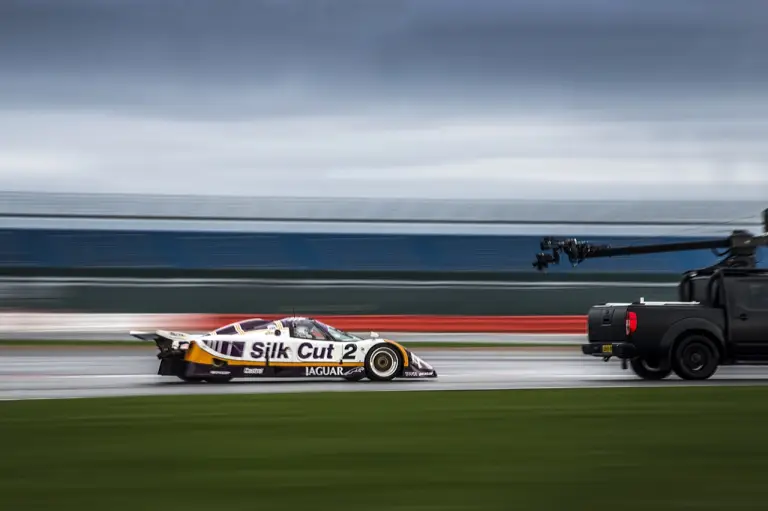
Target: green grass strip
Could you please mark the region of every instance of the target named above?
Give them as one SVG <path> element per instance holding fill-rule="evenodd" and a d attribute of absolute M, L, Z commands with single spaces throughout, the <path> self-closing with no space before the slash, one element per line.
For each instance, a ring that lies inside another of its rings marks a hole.
<path fill-rule="evenodd" d="M 591 511 L 704 510 L 764 510 L 768 469 L 768 387 L 670 388 L 460 392 L 401 392 L 202 396 L 10 402 L 0 403 L 0 438 L 4 439 L 0 467 L 0 510 L 159 510 L 264 509 L 309 510 L 361 508 L 367 511 L 420 510 L 587 510 Z"/>

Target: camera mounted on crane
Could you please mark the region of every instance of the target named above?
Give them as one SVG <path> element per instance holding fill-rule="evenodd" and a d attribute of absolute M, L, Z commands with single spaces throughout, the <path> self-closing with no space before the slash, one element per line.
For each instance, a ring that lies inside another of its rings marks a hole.
<path fill-rule="evenodd" d="M 564 256 L 572 266 L 576 266 L 587 259 L 658 253 L 708 249 L 712 250 L 725 249 L 716 255 L 722 259 L 710 267 L 698 271 L 713 270 L 719 268 L 755 268 L 757 260 L 757 249 L 762 246 L 768 246 L 768 208 L 762 211 L 763 234 L 757 235 L 745 230 L 734 230 L 728 237 L 716 239 L 616 247 L 608 245 L 597 245 L 575 239 L 558 239 L 550 237 L 543 238 L 540 244 L 541 252 L 537 254 L 533 266 L 540 271 L 547 269 L 550 264 L 559 264 Z"/>

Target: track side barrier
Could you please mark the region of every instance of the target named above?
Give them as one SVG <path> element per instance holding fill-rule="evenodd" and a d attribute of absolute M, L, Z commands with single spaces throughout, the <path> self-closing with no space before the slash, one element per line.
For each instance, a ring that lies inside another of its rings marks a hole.
<path fill-rule="evenodd" d="M 577 335 L 586 333 L 586 318 L 581 316 L 379 316 L 309 315 L 314 318 L 340 329 L 353 332 L 376 331 L 380 332 L 447 333 L 488 333 Z M 0 313 L 0 332 L 5 334 L 12 333 L 112 332 L 160 329 L 192 331 L 210 331 L 230 323 L 250 318 L 278 319 L 286 315 L 204 315 L 196 314 L 100 314 L 19 312 L 15 313 Z"/>
<path fill-rule="evenodd" d="M 419 315 L 407 316 L 365 315 L 315 315 L 311 317 L 342 330 L 358 332 L 363 331 L 456 333 L 523 333 L 538 334 L 586 334 L 586 316 L 423 316 Z M 249 317 L 240 315 L 221 315 L 211 317 L 210 329 L 233 322 L 240 321 Z M 267 319 L 280 319 L 281 315 L 253 315 Z"/>

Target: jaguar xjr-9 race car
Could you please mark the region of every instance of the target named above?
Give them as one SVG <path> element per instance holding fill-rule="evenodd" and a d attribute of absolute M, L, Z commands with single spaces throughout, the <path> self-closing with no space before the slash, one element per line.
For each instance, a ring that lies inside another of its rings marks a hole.
<path fill-rule="evenodd" d="M 159 350 L 159 375 L 175 376 L 185 381 L 227 382 L 235 378 L 263 377 L 268 378 L 338 377 L 351 381 L 359 381 L 366 378 L 372 381 L 388 381 L 398 378 L 437 378 L 437 373 L 433 367 L 397 342 L 380 338 L 373 332 L 365 339 L 337 329 L 311 318 L 288 317 L 275 321 L 254 318 L 224 326 L 207 334 L 194 334 L 159 330 L 152 332 L 130 331 L 131 336 L 156 343 Z"/>

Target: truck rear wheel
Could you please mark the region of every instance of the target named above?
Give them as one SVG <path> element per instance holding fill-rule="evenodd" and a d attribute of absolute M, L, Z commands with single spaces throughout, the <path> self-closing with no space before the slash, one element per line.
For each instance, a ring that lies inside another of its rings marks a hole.
<path fill-rule="evenodd" d="M 671 367 L 665 367 L 661 365 L 658 365 L 642 358 L 633 358 L 630 362 L 630 366 L 635 374 L 641 378 L 647 380 L 661 380 L 670 375 L 672 371 Z"/>
<path fill-rule="evenodd" d="M 717 370 L 719 363 L 718 350 L 714 343 L 706 337 L 699 335 L 692 335 L 684 338 L 675 346 L 672 356 L 673 368 L 674 372 L 681 378 L 687 380 L 704 380 L 710 378 Z"/>

